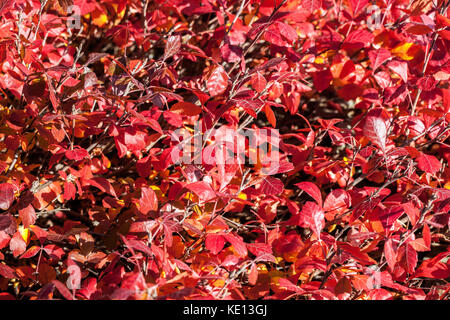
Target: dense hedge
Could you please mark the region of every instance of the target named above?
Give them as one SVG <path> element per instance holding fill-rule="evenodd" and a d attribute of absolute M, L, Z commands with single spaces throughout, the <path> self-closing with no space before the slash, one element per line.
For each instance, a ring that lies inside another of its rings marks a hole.
<path fill-rule="evenodd" d="M 449 54 L 450 38 L 449 1 L 369 0 L 157 0 L 73 0 L 1 0 L 0 5 L 0 299 L 445 299 L 449 298 L 450 124 Z M 181 158 L 182 147 L 195 157 Z M 191 150 L 190 143 L 200 137 L 200 144 Z M 243 134 L 257 138 L 253 144 Z"/>

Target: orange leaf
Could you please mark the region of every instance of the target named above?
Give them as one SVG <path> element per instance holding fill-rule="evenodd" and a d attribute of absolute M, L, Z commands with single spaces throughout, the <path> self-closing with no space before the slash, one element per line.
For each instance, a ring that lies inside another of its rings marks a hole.
<path fill-rule="evenodd" d="M 275 115 L 273 111 L 267 103 L 264 108 L 267 119 L 272 126 L 273 127 L 275 128 L 276 126 L 276 119 Z"/>
<path fill-rule="evenodd" d="M 178 102 L 171 107 L 170 111 L 174 113 L 189 116 L 195 116 L 201 113 L 202 111 L 201 107 L 189 102 Z"/>

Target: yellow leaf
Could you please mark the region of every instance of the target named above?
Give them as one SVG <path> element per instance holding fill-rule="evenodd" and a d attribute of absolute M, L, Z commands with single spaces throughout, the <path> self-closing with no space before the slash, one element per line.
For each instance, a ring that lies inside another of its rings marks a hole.
<path fill-rule="evenodd" d="M 22 237 L 25 242 L 26 243 L 28 244 L 30 236 L 30 232 L 28 228 L 25 228 L 21 226 L 20 228 L 19 226 L 19 231 Z"/>
<path fill-rule="evenodd" d="M 212 284 L 212 286 L 217 287 L 223 287 L 225 285 L 225 281 L 221 279 L 217 279 L 219 280 L 215 280 Z"/>
<path fill-rule="evenodd" d="M 276 270 L 272 270 L 268 272 L 271 279 L 271 285 L 279 286 L 279 279 L 284 277 L 285 276 L 283 272 Z"/>
<path fill-rule="evenodd" d="M 323 57 L 319 56 L 318 55 L 315 59 L 314 63 L 321 64 L 325 63 L 325 61 Z"/>
<path fill-rule="evenodd" d="M 403 60 L 410 60 L 414 59 L 415 56 L 419 49 L 417 46 L 412 43 L 402 43 L 393 49 L 392 49 L 391 53 L 396 56 Z"/>
<path fill-rule="evenodd" d="M 92 12 L 92 23 L 95 25 L 99 27 L 103 27 L 108 21 L 108 19 L 107 15 L 101 12 L 101 11 L 97 9 Z"/>
<path fill-rule="evenodd" d="M 335 224 L 331 225 L 328 227 L 328 232 L 330 233 L 335 229 L 337 225 Z"/>
<path fill-rule="evenodd" d="M 198 214 L 199 215 L 203 214 L 202 213 L 202 212 L 199 206 L 198 205 L 194 205 L 193 208 L 194 212 Z"/>
<path fill-rule="evenodd" d="M 257 17 L 253 14 L 248 14 L 244 16 L 244 21 L 245 25 L 249 26 L 249 25 L 255 21 Z"/>
<path fill-rule="evenodd" d="M 241 193 L 238 194 L 238 198 L 242 200 L 247 200 L 247 195 L 246 194 L 241 192 Z"/>
<path fill-rule="evenodd" d="M 187 192 L 185 196 L 184 197 L 185 199 L 195 202 L 195 194 L 191 193 L 192 192 Z"/>

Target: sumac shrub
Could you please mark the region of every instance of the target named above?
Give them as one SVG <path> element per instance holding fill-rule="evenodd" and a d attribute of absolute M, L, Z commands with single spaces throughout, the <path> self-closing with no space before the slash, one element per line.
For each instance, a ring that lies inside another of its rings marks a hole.
<path fill-rule="evenodd" d="M 449 55 L 450 37 L 449 1 L 389 0 L 262 0 L 172 0 L 164 1 L 110 0 L 0 0 L 0 299 L 445 299 L 449 297 L 450 123 Z"/>

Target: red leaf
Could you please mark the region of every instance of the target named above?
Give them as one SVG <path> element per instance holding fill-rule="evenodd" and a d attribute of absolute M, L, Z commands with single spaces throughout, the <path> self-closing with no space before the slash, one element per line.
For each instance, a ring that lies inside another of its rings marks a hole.
<path fill-rule="evenodd" d="M 158 207 L 158 200 L 156 194 L 153 189 L 144 187 L 141 190 L 141 196 L 139 200 L 139 211 L 144 214 L 148 214 L 151 211 L 157 211 Z"/>
<path fill-rule="evenodd" d="M 0 275 L 5 278 L 10 279 L 15 278 L 16 276 L 15 271 L 10 267 L 2 263 L 0 263 Z"/>
<path fill-rule="evenodd" d="M 441 170 L 441 163 L 436 157 L 422 153 L 417 158 L 417 160 L 419 169 L 427 173 L 434 174 L 435 174 Z"/>
<path fill-rule="evenodd" d="M 14 195 L 15 189 L 13 185 L 8 183 L 1 183 L 0 186 L 0 209 L 5 210 L 7 210 L 12 204 L 14 200 Z"/>
<path fill-rule="evenodd" d="M 11 136 L 7 136 L 7 137 L 4 142 L 5 142 L 6 147 L 11 150 L 16 150 L 20 145 L 20 137 L 17 135 L 9 135 Z"/>
<path fill-rule="evenodd" d="M 109 181 L 105 178 L 101 177 L 97 177 L 87 180 L 86 184 L 89 185 L 93 186 L 99 189 L 104 192 L 109 194 L 116 198 L 117 198 L 117 196 L 113 187 Z"/>
<path fill-rule="evenodd" d="M 325 69 L 327 70 L 319 71 L 313 74 L 313 81 L 314 85 L 318 92 L 322 92 L 330 86 L 330 82 L 334 79 L 329 69 Z"/>
<path fill-rule="evenodd" d="M 9 9 L 13 6 L 15 1 L 11 0 L 2 0 L 0 3 L 0 16 L 2 16 L 5 12 L 9 11 Z"/>
<path fill-rule="evenodd" d="M 437 24 L 439 28 L 446 27 L 450 27 L 450 19 L 440 14 L 437 14 L 436 21 L 437 19 Z"/>
<path fill-rule="evenodd" d="M 271 68 L 276 66 L 285 60 L 287 58 L 281 57 L 277 57 L 271 59 L 267 62 L 263 64 L 256 67 L 255 68 L 253 71 L 254 72 Z"/>
<path fill-rule="evenodd" d="M 408 274 L 413 274 L 417 264 L 418 260 L 418 256 L 416 251 L 410 243 L 406 243 L 406 244 L 402 246 L 399 250 L 399 258 L 401 265 L 405 270 Z"/>
<path fill-rule="evenodd" d="M 20 259 L 25 258 L 29 258 L 33 257 L 39 252 L 41 248 L 38 246 L 32 246 L 24 253 L 20 256 Z"/>
<path fill-rule="evenodd" d="M 310 12 L 311 13 L 321 8 L 322 4 L 322 1 L 320 0 L 303 0 L 301 3 L 301 8 L 302 8 Z"/>
<path fill-rule="evenodd" d="M 186 188 L 193 192 L 198 196 L 200 200 L 205 202 L 213 199 L 216 197 L 216 193 L 207 182 L 202 181 L 198 181 L 187 185 Z"/>
<path fill-rule="evenodd" d="M 423 238 L 420 238 L 413 240 L 409 242 L 408 243 L 412 246 L 415 251 L 419 252 L 423 252 L 430 251 L 430 247 L 426 245 L 424 240 Z"/>
<path fill-rule="evenodd" d="M 133 239 L 127 239 L 123 236 L 121 236 L 122 239 L 127 248 L 131 251 L 136 250 L 140 251 L 146 254 L 148 255 L 146 256 L 153 256 L 153 252 L 152 252 L 151 248 L 146 245 L 141 241 Z"/>
<path fill-rule="evenodd" d="M 235 45 L 232 45 L 228 43 L 225 43 L 220 49 L 222 56 L 224 60 L 230 63 L 234 63 L 240 61 L 240 60 L 242 56 L 242 50 L 239 46 Z"/>
<path fill-rule="evenodd" d="M 393 271 L 397 260 L 397 255 L 396 250 L 393 243 L 392 239 L 387 239 L 384 246 L 384 254 L 389 267 Z"/>
<path fill-rule="evenodd" d="M 429 27 L 423 24 L 417 24 L 410 27 L 406 30 L 409 34 L 410 33 L 417 35 L 423 35 L 432 32 L 433 30 Z"/>
<path fill-rule="evenodd" d="M 53 86 L 51 78 L 49 78 L 47 82 L 49 90 L 49 95 L 51 103 L 55 111 L 57 110 L 59 105 L 58 100 L 55 93 L 57 93 L 56 92 Z"/>
<path fill-rule="evenodd" d="M 344 211 L 349 208 L 351 204 L 351 200 L 349 194 L 345 190 L 341 189 L 335 189 L 330 192 L 326 198 L 323 207 L 326 212 L 326 216 L 330 218 L 330 220 L 334 218 L 335 215 Z"/>
<path fill-rule="evenodd" d="M 151 173 L 152 172 L 151 163 L 151 157 L 149 156 L 143 158 L 138 160 L 136 164 L 136 168 L 138 175 L 144 178 L 148 177 Z"/>
<path fill-rule="evenodd" d="M 66 201 L 68 200 L 75 199 L 76 191 L 75 185 L 71 182 L 67 181 L 64 184 L 64 194 L 63 196 Z"/>
<path fill-rule="evenodd" d="M 190 116 L 195 116 L 201 113 L 202 110 L 201 107 L 189 102 L 179 102 L 175 104 L 170 108 L 171 112 L 183 115 Z"/>
<path fill-rule="evenodd" d="M 369 46 L 373 41 L 374 37 L 371 33 L 365 30 L 355 30 L 350 33 L 346 38 L 343 44 L 343 48 L 348 49 L 354 50 Z"/>
<path fill-rule="evenodd" d="M 161 134 L 162 135 L 163 133 L 162 129 L 160 125 L 157 120 L 150 118 L 146 118 L 146 121 L 149 126 L 155 131 Z"/>
<path fill-rule="evenodd" d="M 64 298 L 68 300 L 73 300 L 73 296 L 72 294 L 63 283 L 57 280 L 53 280 L 52 282 L 55 286 L 55 287 Z"/>
<path fill-rule="evenodd" d="M 173 35 L 169 37 L 166 43 L 164 55 L 164 59 L 166 59 L 174 55 L 180 50 L 181 46 L 181 39 L 179 35 L 175 36 Z"/>
<path fill-rule="evenodd" d="M 245 244 L 242 239 L 238 236 L 231 234 L 223 234 L 224 238 L 232 245 L 238 255 L 243 257 L 247 255 L 247 248 Z"/>
<path fill-rule="evenodd" d="M 379 214 L 379 219 L 381 222 L 383 226 L 386 231 L 389 231 L 395 222 L 405 211 L 403 207 L 401 206 L 394 206 L 392 207 L 386 208 L 382 210 Z"/>
<path fill-rule="evenodd" d="M 419 209 L 416 207 L 411 202 L 407 202 L 402 204 L 401 204 L 405 211 L 408 217 L 412 224 L 413 225 L 415 225 L 418 219 L 419 219 L 420 213 Z"/>
<path fill-rule="evenodd" d="M 425 132 L 426 128 L 425 125 L 418 117 L 410 116 L 407 123 L 408 124 L 408 128 L 413 135 L 416 136 L 421 134 Z M 417 152 L 417 150 L 413 148 L 413 149 L 410 150 L 413 150 Z"/>
<path fill-rule="evenodd" d="M 225 239 L 222 235 L 218 234 L 211 233 L 206 235 L 205 246 L 206 249 L 210 251 L 213 255 L 217 255 L 223 248 L 225 244 Z"/>
<path fill-rule="evenodd" d="M 14 257 L 18 257 L 20 255 L 25 252 L 26 248 L 26 244 L 19 231 L 17 231 L 11 239 L 10 242 L 9 246 L 14 256 Z"/>
<path fill-rule="evenodd" d="M 268 254 L 272 254 L 272 248 L 269 244 L 259 243 L 247 243 L 247 247 L 250 252 L 257 257 L 263 255 Z"/>
<path fill-rule="evenodd" d="M 257 281 L 258 277 L 258 270 L 256 264 L 252 263 L 248 276 L 248 281 L 250 285 L 255 285 Z"/>
<path fill-rule="evenodd" d="M 239 100 L 235 100 L 238 106 L 243 108 L 254 117 L 256 117 L 255 109 L 256 110 L 257 110 L 261 108 L 264 104 L 261 100 L 253 100 L 241 99 L 237 99 Z"/>
<path fill-rule="evenodd" d="M 68 159 L 76 161 L 79 161 L 85 158 L 89 158 L 89 154 L 85 149 L 81 148 L 76 148 L 72 150 L 66 150 L 65 154 Z"/>
<path fill-rule="evenodd" d="M 283 192 L 284 188 L 284 184 L 283 183 L 280 179 L 271 177 L 265 177 L 263 180 L 259 189 L 260 192 L 267 195 L 277 195 Z"/>
<path fill-rule="evenodd" d="M 374 71 L 386 61 L 391 58 L 391 53 L 387 49 L 381 48 L 379 49 L 370 51 L 368 54 L 371 64 L 372 64 L 372 68 Z"/>
<path fill-rule="evenodd" d="M 365 125 L 363 129 L 364 135 L 368 138 L 375 144 L 380 147 L 384 153 L 386 149 L 387 129 L 386 124 L 382 118 L 374 116 L 368 116 L 365 122 Z"/>
<path fill-rule="evenodd" d="M 251 82 L 252 87 L 259 93 L 260 93 L 266 88 L 267 82 L 265 78 L 260 72 L 257 72 L 252 75 Z"/>
<path fill-rule="evenodd" d="M 407 62 L 401 61 L 390 61 L 392 62 L 388 63 L 388 67 L 395 73 L 400 76 L 401 79 L 406 83 L 408 79 L 408 66 Z"/>
<path fill-rule="evenodd" d="M 281 35 L 290 43 L 291 43 L 298 39 L 298 35 L 295 29 L 289 25 L 285 23 L 278 21 L 277 20 L 276 24 Z"/>
<path fill-rule="evenodd" d="M 338 241 L 338 245 L 340 249 L 341 249 L 352 256 L 355 260 L 364 265 L 371 265 L 376 263 L 374 259 L 372 259 L 367 253 L 360 251 L 362 250 L 358 247 L 353 246 L 347 243 Z"/>
<path fill-rule="evenodd" d="M 264 36 L 265 40 L 275 45 L 280 46 L 286 46 L 296 40 L 298 36 L 295 30 L 289 25 L 279 21 L 277 21 L 269 25 L 269 27 L 265 29 Z"/>
<path fill-rule="evenodd" d="M 155 131 L 161 134 L 163 134 L 162 128 L 161 127 L 157 120 L 156 120 L 150 116 L 145 116 L 141 113 L 140 113 L 133 109 L 129 109 L 130 113 L 138 119 L 149 126 Z M 125 134 L 125 139 L 133 141 L 132 143 L 137 144 L 135 145 L 145 144 L 145 138 L 144 141 L 138 141 L 140 140 L 137 136 L 136 138 L 128 137 L 127 138 L 128 134 Z M 136 132 L 136 136 L 144 134 L 143 132 Z"/>
<path fill-rule="evenodd" d="M 437 82 L 433 76 L 424 76 L 417 81 L 417 87 L 424 91 L 432 91 L 435 87 L 437 83 Z"/>
<path fill-rule="evenodd" d="M 276 119 L 275 115 L 273 111 L 268 104 L 266 104 L 264 109 L 266 116 L 267 119 L 272 126 L 273 127 L 275 128 L 276 126 Z"/>
<path fill-rule="evenodd" d="M 264 33 L 264 39 L 269 42 L 277 46 L 279 46 L 283 47 L 289 44 L 283 39 L 283 38 L 280 33 L 279 29 L 277 28 L 275 24 L 271 25 L 267 28 L 266 29 Z"/>
<path fill-rule="evenodd" d="M 314 130 L 310 130 L 306 138 L 305 145 L 309 148 L 311 148 L 314 144 L 315 138 L 316 136 Z"/>
<path fill-rule="evenodd" d="M 9 214 L 5 215 L 0 215 L 0 231 L 2 231 L 8 229 L 12 226 L 15 227 L 15 219 Z"/>
<path fill-rule="evenodd" d="M 353 16 L 355 16 L 359 14 L 366 6 L 368 4 L 369 0 L 351 0 L 349 1 L 352 9 Z"/>
<path fill-rule="evenodd" d="M 207 82 L 207 89 L 211 96 L 217 96 L 222 94 L 226 91 L 228 84 L 228 76 L 225 70 L 222 66 L 217 66 L 212 73 Z"/>
<path fill-rule="evenodd" d="M 316 235 L 320 240 L 320 234 L 322 230 L 325 225 L 324 215 L 323 211 L 315 202 L 307 201 L 303 207 L 300 213 L 299 221 L 299 225 L 302 227 L 311 229 Z"/>
<path fill-rule="evenodd" d="M 335 294 L 340 298 L 344 296 L 344 294 L 348 294 L 352 292 L 352 288 L 350 280 L 346 277 L 342 277 L 337 283 L 334 289 Z"/>
<path fill-rule="evenodd" d="M 272 175 L 281 173 L 285 173 L 294 170 L 294 167 L 292 163 L 288 161 L 284 160 L 281 160 L 277 165 L 273 165 L 269 168 L 264 168 L 264 174 L 268 175 Z"/>
<path fill-rule="evenodd" d="M 424 277 L 434 279 L 448 279 L 450 272 L 450 264 L 443 262 L 446 257 L 450 255 L 450 251 L 446 251 L 448 252 L 443 252 L 439 254 L 432 258 L 423 261 L 421 265 L 417 268 L 415 273 L 414 278 Z"/>
<path fill-rule="evenodd" d="M 13 301 L 17 299 L 11 294 L 6 292 L 2 292 L 1 294 L 0 292 L 0 300 L 3 300 L 8 301 L 6 300 Z"/>
<path fill-rule="evenodd" d="M 294 185 L 296 186 L 303 190 L 303 191 L 307 193 L 318 203 L 321 208 L 323 205 L 322 197 L 320 189 L 313 183 L 312 182 L 308 182 L 304 181 L 306 182 L 301 182 Z"/>
<path fill-rule="evenodd" d="M 47 238 L 48 234 L 48 232 L 38 227 L 38 226 L 33 225 L 29 227 L 29 228 L 35 235 L 41 243 L 42 244 L 44 243 Z"/>
<path fill-rule="evenodd" d="M 375 288 L 368 293 L 370 298 L 370 300 L 393 300 L 393 296 L 392 293 L 385 289 L 381 288 Z"/>
<path fill-rule="evenodd" d="M 20 217 L 25 228 L 27 228 L 35 223 L 37 216 L 34 208 L 31 204 L 24 208 L 19 210 L 19 217 Z"/>
<path fill-rule="evenodd" d="M 424 241 L 425 244 L 429 249 L 431 245 L 431 235 L 429 226 L 426 224 L 425 223 L 422 232 L 422 234 Z"/>
<path fill-rule="evenodd" d="M 281 278 L 279 278 L 278 283 L 280 287 L 281 288 L 286 289 L 286 290 L 298 293 L 303 293 L 304 291 L 304 290 L 287 279 Z"/>
<path fill-rule="evenodd" d="M 137 130 L 133 127 L 129 126 L 119 130 L 119 135 L 114 137 L 115 142 L 118 150 L 118 154 L 120 158 L 124 157 L 128 150 L 136 154 L 140 154 L 141 150 L 146 147 L 149 139 L 149 136 L 147 132 Z M 152 122 L 148 119 L 149 126 Z M 155 128 L 151 127 L 156 130 L 156 129 L 160 130 L 160 128 Z"/>

